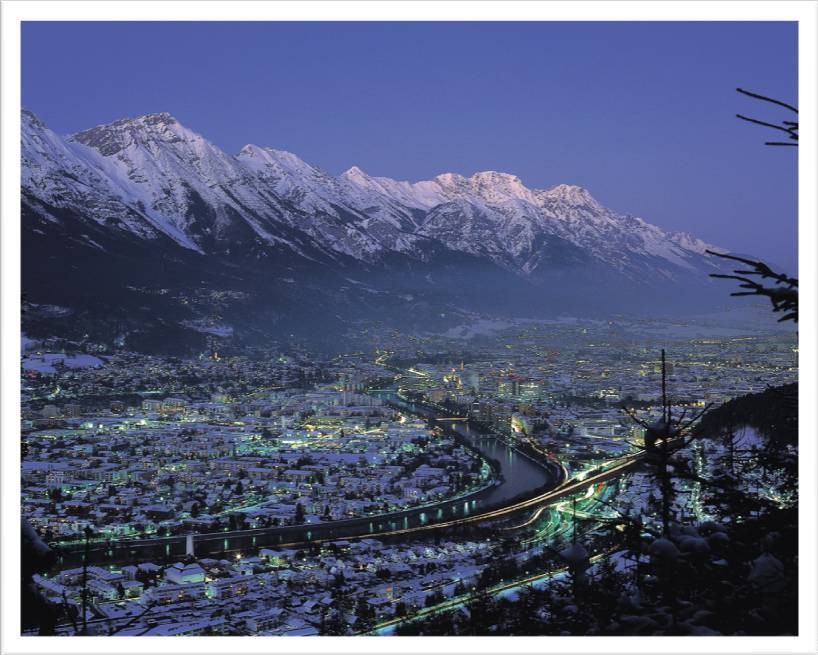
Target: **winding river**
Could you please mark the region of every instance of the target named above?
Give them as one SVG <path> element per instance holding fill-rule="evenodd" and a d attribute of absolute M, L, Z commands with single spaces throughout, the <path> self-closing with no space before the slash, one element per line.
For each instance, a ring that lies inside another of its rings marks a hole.
<path fill-rule="evenodd" d="M 436 523 L 465 518 L 488 510 L 500 508 L 524 497 L 541 493 L 560 482 L 560 468 L 555 464 L 537 462 L 492 435 L 481 432 L 470 422 L 440 423 L 444 430 L 452 431 L 485 457 L 498 463 L 500 475 L 497 483 L 460 497 L 441 500 L 437 503 L 373 516 L 310 524 L 197 534 L 193 536 L 194 553 L 199 556 L 246 552 L 262 547 L 296 547 L 314 542 L 371 536 L 398 531 L 421 532 L 434 528 Z M 89 561 L 109 564 L 148 561 L 170 561 L 184 556 L 190 543 L 185 534 L 172 536 L 107 542 L 92 542 L 89 547 Z M 378 393 L 385 401 L 405 412 L 426 418 L 440 416 L 432 407 L 407 402 L 390 391 Z M 84 547 L 79 544 L 60 548 L 55 566 L 61 568 L 82 564 Z"/>

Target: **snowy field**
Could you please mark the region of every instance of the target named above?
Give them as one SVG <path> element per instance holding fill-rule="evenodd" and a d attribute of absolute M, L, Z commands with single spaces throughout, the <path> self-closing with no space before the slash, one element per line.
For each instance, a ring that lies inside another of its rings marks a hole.
<path fill-rule="evenodd" d="M 56 373 L 55 365 L 62 364 L 69 368 L 75 369 L 100 366 L 104 364 L 103 360 L 97 357 L 86 354 L 80 354 L 69 356 L 64 353 L 45 353 L 36 355 L 28 355 L 23 358 L 21 363 L 23 370 L 34 371 L 41 373 Z"/>

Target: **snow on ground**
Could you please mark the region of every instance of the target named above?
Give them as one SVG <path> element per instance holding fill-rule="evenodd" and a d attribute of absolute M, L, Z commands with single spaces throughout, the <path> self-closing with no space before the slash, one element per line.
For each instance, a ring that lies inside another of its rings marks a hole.
<path fill-rule="evenodd" d="M 762 450 L 765 446 L 765 442 L 762 436 L 758 433 L 756 429 L 750 426 L 741 426 L 736 432 L 737 447 L 747 449 L 748 449 L 754 446 Z"/>
<path fill-rule="evenodd" d="M 29 350 L 33 350 L 38 346 L 39 342 L 26 336 L 25 334 L 21 334 L 21 352 L 24 353 Z"/>
<path fill-rule="evenodd" d="M 23 369 L 36 371 L 42 373 L 56 373 L 55 365 L 62 363 L 67 367 L 73 369 L 77 368 L 96 367 L 103 365 L 104 361 L 97 357 L 86 354 L 80 354 L 69 356 L 64 353 L 43 353 L 45 354 L 27 355 L 21 362 Z"/>

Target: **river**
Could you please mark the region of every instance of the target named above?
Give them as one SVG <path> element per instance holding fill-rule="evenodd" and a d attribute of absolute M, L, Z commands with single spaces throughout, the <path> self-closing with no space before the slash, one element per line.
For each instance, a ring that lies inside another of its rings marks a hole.
<path fill-rule="evenodd" d="M 196 534 L 193 538 L 194 551 L 197 556 L 252 552 L 260 547 L 276 548 L 307 544 L 311 542 L 370 536 L 397 531 L 420 532 L 433 528 L 436 523 L 463 518 L 509 504 L 511 500 L 534 495 L 556 485 L 560 480 L 559 468 L 556 464 L 536 462 L 493 436 L 480 432 L 468 421 L 443 424 L 444 428 L 455 432 L 485 457 L 499 463 L 500 475 L 498 483 L 463 496 L 428 505 L 372 516 L 311 524 Z M 170 561 L 184 556 L 189 544 L 186 535 L 169 536 L 104 543 L 96 542 L 90 544 L 88 561 L 107 564 L 136 562 L 149 560 Z M 426 406 L 407 403 L 392 392 L 387 392 L 384 399 L 408 413 L 429 418 L 438 414 L 435 410 Z M 83 557 L 83 545 L 61 548 L 56 564 L 57 568 L 81 564 Z"/>

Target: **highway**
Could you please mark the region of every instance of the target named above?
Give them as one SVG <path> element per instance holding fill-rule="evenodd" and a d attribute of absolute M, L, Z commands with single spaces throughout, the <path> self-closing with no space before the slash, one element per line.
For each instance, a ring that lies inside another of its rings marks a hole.
<path fill-rule="evenodd" d="M 565 480 L 565 467 L 556 462 L 535 462 L 540 471 L 539 485 L 519 474 L 520 466 L 532 467 L 534 460 L 520 451 L 513 451 L 526 457 L 517 457 L 509 452 L 515 450 L 490 436 L 476 435 L 470 431 L 469 425 L 457 422 L 448 427 L 471 439 L 474 447 L 485 453 L 492 448 L 502 447 L 507 455 L 498 460 L 502 466 L 518 467 L 506 470 L 501 484 L 481 490 L 479 499 L 448 499 L 430 507 L 413 508 L 374 516 L 310 524 L 195 534 L 194 539 L 196 556 L 244 552 L 261 547 L 282 548 L 298 547 L 344 539 L 418 536 L 433 530 L 437 531 L 508 518 L 528 510 L 535 512 L 528 520 L 514 527 L 523 528 L 536 520 L 545 508 L 577 493 L 584 492 L 589 486 L 607 481 L 631 470 L 641 463 L 642 453 L 631 454 L 614 461 L 612 466 L 581 479 Z M 142 539 L 91 543 L 89 549 L 89 562 L 111 564 L 150 560 L 167 561 L 185 556 L 186 535 L 174 535 Z M 55 568 L 81 564 L 83 559 L 83 544 L 76 544 L 59 550 Z M 492 459 L 496 460 L 497 451 L 491 451 Z"/>
<path fill-rule="evenodd" d="M 544 508 L 574 494 L 583 492 L 590 486 L 616 477 L 640 465 L 640 456 L 629 456 L 606 470 L 581 480 L 569 480 L 550 490 L 499 508 L 455 519 L 438 521 L 410 527 L 393 527 L 395 522 L 360 519 L 333 522 L 311 526 L 290 526 L 283 528 L 249 530 L 195 535 L 197 553 L 205 552 L 210 554 L 221 553 L 244 552 L 253 547 L 267 546 L 282 548 L 298 547 L 342 539 L 367 538 L 392 538 L 402 536 L 418 536 L 431 530 L 443 530 L 465 525 L 507 518 L 531 508 L 540 512 Z M 90 548 L 90 560 L 111 563 L 134 560 L 134 555 L 154 553 L 154 558 L 174 558 L 184 554 L 184 535 L 114 544 L 109 548 L 103 544 Z M 81 548 L 75 548 L 71 561 L 64 557 L 61 567 L 69 561 L 81 563 Z M 374 527 L 370 530 L 361 528 L 366 523 Z M 518 527 L 529 525 L 530 520 Z"/>
<path fill-rule="evenodd" d="M 470 592 L 453 598 L 447 599 L 436 605 L 429 607 L 421 608 L 411 615 L 389 619 L 378 624 L 366 634 L 379 635 L 390 634 L 396 626 L 425 618 L 431 615 L 448 612 L 463 607 L 480 596 L 494 596 L 505 592 L 516 591 L 521 589 L 528 585 L 534 585 L 565 576 L 568 572 L 568 567 L 563 568 L 545 573 L 536 573 L 508 582 L 502 582 L 479 593 Z M 591 564 L 596 562 L 610 553 L 606 552 L 595 555 L 590 558 Z"/>
<path fill-rule="evenodd" d="M 318 523 L 194 534 L 194 548 L 197 556 L 244 552 L 262 547 L 290 547 L 343 539 L 372 537 L 426 531 L 453 525 L 450 520 L 456 518 L 468 518 L 480 512 L 500 508 L 523 497 L 537 495 L 562 481 L 563 469 L 555 462 L 538 462 L 492 436 L 479 433 L 466 422 L 447 423 L 443 429 L 457 433 L 468 446 L 495 462 L 500 468 L 499 482 L 474 492 L 428 505 L 400 510 L 384 514 Z M 161 537 L 107 541 L 93 540 L 89 546 L 89 561 L 104 564 L 120 564 L 146 560 L 165 561 L 182 558 L 186 552 L 186 534 Z M 84 543 L 76 542 L 59 548 L 55 568 L 80 565 L 83 561 Z M 401 410 L 432 418 L 437 413 L 429 408 L 408 407 L 401 401 Z"/>

